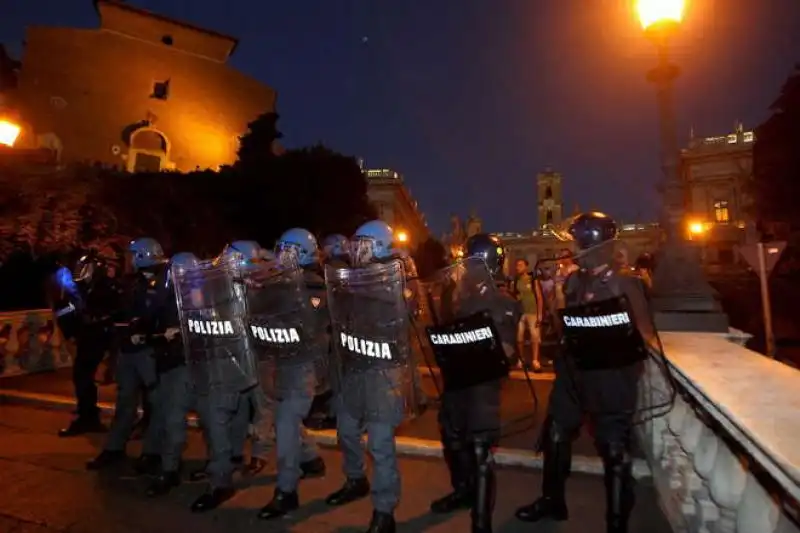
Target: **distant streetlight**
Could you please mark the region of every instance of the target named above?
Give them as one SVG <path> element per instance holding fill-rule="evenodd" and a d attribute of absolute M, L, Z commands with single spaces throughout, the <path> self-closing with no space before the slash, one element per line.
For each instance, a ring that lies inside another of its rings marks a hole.
<path fill-rule="evenodd" d="M 702 223 L 698 222 L 694 222 L 689 224 L 689 232 L 693 235 L 699 235 L 705 232 L 705 227 Z"/>
<path fill-rule="evenodd" d="M 669 58 L 670 42 L 678 30 L 684 15 L 686 0 L 636 0 L 636 10 L 645 35 L 656 46 L 658 65 L 647 73 L 647 79 L 655 86 L 659 119 L 663 201 L 662 226 L 666 234 L 666 242 L 662 244 L 653 278 L 653 303 L 658 328 L 666 330 L 728 331 L 727 319 L 714 297 L 714 292 L 704 277 L 696 249 L 690 247 L 685 238 L 685 201 L 684 188 L 678 170 L 679 151 L 673 100 L 673 83 L 680 73 L 679 67 L 672 63 Z M 699 235 L 705 231 L 705 227 L 700 223 L 699 232 L 695 234 L 696 224 L 689 224 L 690 234 Z"/>
<path fill-rule="evenodd" d="M 21 129 L 19 125 L 4 119 L 0 119 L 0 145 L 8 147 L 13 147 L 20 133 Z"/>
<path fill-rule="evenodd" d="M 404 231 L 399 231 L 396 233 L 396 237 L 399 243 L 405 243 L 409 240 L 408 234 Z"/>

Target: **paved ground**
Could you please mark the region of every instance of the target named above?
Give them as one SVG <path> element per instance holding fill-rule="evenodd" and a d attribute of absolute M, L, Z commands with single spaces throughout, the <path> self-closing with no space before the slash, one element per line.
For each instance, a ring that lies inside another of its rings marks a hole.
<path fill-rule="evenodd" d="M 521 379 L 508 380 L 504 389 L 502 401 L 502 414 L 505 425 L 504 437 L 500 442 L 501 447 L 525 450 L 533 450 L 542 423 L 545 417 L 548 397 L 551 387 L 550 376 L 538 374 L 531 382 Z M 7 390 L 17 390 L 57 395 L 69 400 L 74 397 L 71 381 L 71 369 L 62 369 L 54 373 L 7 377 L 0 380 L 0 388 Z M 436 409 L 431 409 L 421 417 L 406 424 L 400 428 L 399 435 L 404 436 L 435 440 L 439 439 Z M 590 438 L 585 433 L 575 442 L 575 455 L 590 456 L 597 456 Z M 115 389 L 113 385 L 101 387 L 100 401 L 113 404 Z M 435 388 L 431 377 L 426 377 L 424 381 L 425 390 L 435 397 Z M 531 392 L 531 388 L 535 393 L 535 397 Z"/>
<path fill-rule="evenodd" d="M 84 462 L 94 454 L 100 445 L 100 438 L 59 439 L 55 432 L 68 418 L 68 413 L 0 405 L 0 495 L 0 533 L 174 533 L 179 530 L 206 533 L 238 532 L 353 533 L 363 532 L 371 509 L 365 500 L 339 509 L 328 509 L 321 500 L 342 482 L 339 457 L 335 451 L 322 452 L 330 470 L 325 478 L 303 482 L 301 489 L 302 509 L 289 518 L 277 523 L 264 523 L 253 519 L 257 509 L 270 498 L 273 488 L 271 471 L 250 481 L 240 480 L 241 492 L 218 511 L 207 515 L 192 515 L 185 508 L 202 490 L 203 486 L 186 484 L 164 499 L 150 500 L 142 496 L 145 480 L 133 478 L 126 469 L 99 475 L 84 471 Z M 500 469 L 498 503 L 495 515 L 495 533 L 551 532 L 570 533 L 602 531 L 603 513 L 602 478 L 575 474 L 569 481 L 569 503 L 573 519 L 556 527 L 543 526 L 538 528 L 515 522 L 512 511 L 535 496 L 540 480 L 538 472 L 519 469 Z M 405 459 L 401 460 L 404 498 L 396 513 L 400 533 L 468 531 L 468 517 L 465 512 L 445 518 L 429 515 L 429 501 L 447 490 L 446 470 L 441 460 Z M 656 504 L 652 488 L 644 481 L 639 481 L 637 502 L 631 532 L 666 533 L 670 530 Z M 198 432 L 192 431 L 187 452 L 189 467 L 199 465 L 203 447 Z M 138 445 L 134 443 L 129 452 L 138 454 Z"/>

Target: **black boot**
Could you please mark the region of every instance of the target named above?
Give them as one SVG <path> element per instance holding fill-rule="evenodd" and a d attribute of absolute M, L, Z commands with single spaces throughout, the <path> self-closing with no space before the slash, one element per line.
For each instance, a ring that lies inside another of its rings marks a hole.
<path fill-rule="evenodd" d="M 94 470 L 92 471 L 102 470 L 119 464 L 125 461 L 127 457 L 124 451 L 103 450 L 99 455 L 87 463 L 86 466 L 87 470 Z"/>
<path fill-rule="evenodd" d="M 176 471 L 170 471 L 166 472 L 163 472 L 156 477 L 148 487 L 145 494 L 149 497 L 156 497 L 168 494 L 172 489 L 179 486 L 181 482 L 180 472 Z"/>
<path fill-rule="evenodd" d="M 627 533 L 629 519 L 634 503 L 634 487 L 635 483 L 632 473 L 632 460 L 627 447 L 621 444 L 609 444 L 603 447 L 604 477 L 606 492 L 606 520 L 608 533 Z"/>
<path fill-rule="evenodd" d="M 141 475 L 154 476 L 159 474 L 161 462 L 161 456 L 156 454 L 146 454 L 142 453 L 136 460 L 134 464 L 134 470 L 137 475 Z"/>
<path fill-rule="evenodd" d="M 366 478 L 358 478 L 352 479 L 348 478 L 345 482 L 341 489 L 329 495 L 324 502 L 331 506 L 341 506 L 361 499 L 369 495 L 370 491 L 370 484 Z"/>
<path fill-rule="evenodd" d="M 470 508 L 473 500 L 474 492 L 475 470 L 476 470 L 474 450 L 470 447 L 462 443 L 450 443 L 443 448 L 444 458 L 449 470 L 453 492 L 433 502 L 430 507 L 431 512 L 438 514 L 446 514 L 462 509 Z"/>
<path fill-rule="evenodd" d="M 301 472 L 301 479 L 307 479 L 323 477 L 326 472 L 326 466 L 324 460 L 320 457 L 304 462 L 300 464 Z"/>
<path fill-rule="evenodd" d="M 568 512 L 565 500 L 565 485 L 571 469 L 571 441 L 568 435 L 565 435 L 551 424 L 550 428 L 542 443 L 543 459 L 543 469 L 542 496 L 531 504 L 518 509 L 515 514 L 518 519 L 525 522 L 535 522 L 546 519 L 561 521 L 568 519 Z"/>
<path fill-rule="evenodd" d="M 82 435 L 88 433 L 102 433 L 107 431 L 107 428 L 103 425 L 98 417 L 81 417 L 79 416 L 70 423 L 68 427 L 59 430 L 58 435 L 61 437 L 70 437 Z"/>
<path fill-rule="evenodd" d="M 471 511 L 472 533 L 492 533 L 492 518 L 495 500 L 495 477 L 493 460 L 489 441 L 478 438 L 474 444 L 477 472 L 475 487 L 475 495 Z"/>
<path fill-rule="evenodd" d="M 262 508 L 258 514 L 258 519 L 267 520 L 278 518 L 284 516 L 299 507 L 299 501 L 297 492 L 283 492 L 276 488 L 274 494 L 273 498 L 267 505 Z"/>
<path fill-rule="evenodd" d="M 396 524 L 393 515 L 388 513 L 382 513 L 377 511 L 373 511 L 372 519 L 366 533 L 396 533 Z"/>
<path fill-rule="evenodd" d="M 222 488 L 215 488 L 208 491 L 203 494 L 191 504 L 191 511 L 197 513 L 205 512 L 215 509 L 228 500 L 233 497 L 236 491 L 233 487 L 226 487 Z"/>

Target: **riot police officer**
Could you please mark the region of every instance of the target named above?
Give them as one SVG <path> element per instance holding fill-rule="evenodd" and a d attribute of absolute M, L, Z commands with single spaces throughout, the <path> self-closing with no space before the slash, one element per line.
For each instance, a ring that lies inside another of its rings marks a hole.
<path fill-rule="evenodd" d="M 99 419 L 98 390 L 95 381 L 95 374 L 110 343 L 110 316 L 119 303 L 113 282 L 106 274 L 106 264 L 92 253 L 79 258 L 72 274 L 64 267 L 57 271 L 55 279 L 59 294 L 54 303 L 56 316 L 62 331 L 67 338 L 74 338 L 76 342 L 76 356 L 73 365 L 73 382 L 77 404 L 77 416 L 68 427 L 59 431 L 59 436 L 68 437 L 90 432 L 103 432 L 105 428 Z"/>
<path fill-rule="evenodd" d="M 197 410 L 205 435 L 209 459 L 204 469 L 190 474 L 193 481 L 208 479 L 209 487 L 191 506 L 192 512 L 203 512 L 215 509 L 234 495 L 233 476 L 235 468 L 243 463 L 243 454 L 249 426 L 256 411 L 254 394 L 258 381 L 253 357 L 246 339 L 246 331 L 237 331 L 234 346 L 227 346 L 230 341 L 211 339 L 190 345 L 190 357 L 208 358 L 193 368 L 201 374 L 193 382 L 196 393 Z M 250 263 L 260 260 L 264 254 L 260 245 L 254 241 L 235 241 L 226 247 L 217 259 L 202 268 L 209 277 L 203 275 L 187 276 L 182 287 L 176 270 L 176 291 L 188 292 L 187 297 L 194 293 L 202 317 L 206 309 L 204 299 L 215 303 L 215 299 L 226 298 L 227 302 L 215 312 L 240 318 L 245 313 L 244 288 L 235 279 Z M 179 301 L 179 305 L 191 305 L 188 299 Z M 224 288 L 232 294 L 216 294 Z M 219 353 L 227 354 L 224 359 L 219 357 Z M 197 283 L 198 287 L 191 286 L 191 282 Z M 188 334 L 185 326 L 183 334 Z"/>
<path fill-rule="evenodd" d="M 413 408 L 412 366 L 409 339 L 410 317 L 404 293 L 405 275 L 402 261 L 392 256 L 394 236 L 392 228 L 378 220 L 364 223 L 356 232 L 351 243 L 351 260 L 354 268 L 326 268 L 326 279 L 334 342 L 341 362 L 341 375 L 337 393 L 337 435 L 344 457 L 343 468 L 346 479 L 343 487 L 326 498 L 326 503 L 333 506 L 343 505 L 365 497 L 371 492 L 366 476 L 361 438 L 364 428 L 368 436 L 368 448 L 374 460 L 372 491 L 373 514 L 367 533 L 393 533 L 395 529 L 394 511 L 400 498 L 400 479 L 394 438 L 396 429 Z"/>
<path fill-rule="evenodd" d="M 314 429 L 334 429 L 336 425 L 336 407 L 334 399 L 334 393 L 338 376 L 335 371 L 339 367 L 333 362 L 330 367 L 334 372 L 330 373 L 331 386 L 324 392 L 316 396 L 312 404 L 311 411 L 307 424 Z M 335 268 L 346 268 L 350 265 L 349 240 L 342 234 L 332 234 L 325 238 L 323 242 L 322 265 L 329 265 Z M 336 355 L 333 343 L 329 347 L 329 361 L 335 361 Z"/>
<path fill-rule="evenodd" d="M 161 471 L 145 491 L 148 496 L 153 497 L 165 494 L 180 484 L 180 460 L 186 440 L 186 416 L 193 405 L 192 384 L 180 336 L 180 326 L 176 298 L 171 274 L 167 281 L 169 291 L 168 302 L 163 308 L 156 328 L 164 336 L 153 344 L 156 350 L 156 366 L 158 377 L 153 417 L 157 426 L 163 428 L 163 439 L 161 451 Z M 193 254 L 184 252 L 174 255 L 170 263 L 170 269 L 188 269 L 197 268 L 200 260 Z"/>
<path fill-rule="evenodd" d="M 515 516 L 522 521 L 533 522 L 544 519 L 567 520 L 568 513 L 565 501 L 565 483 L 571 467 L 571 444 L 586 412 L 593 422 L 596 445 L 604 463 L 607 511 L 606 520 L 608 533 L 625 533 L 634 501 L 631 452 L 633 419 L 637 411 L 637 390 L 642 361 L 647 357 L 647 346 L 655 332 L 639 277 L 616 272 L 613 267 L 617 226 L 611 218 L 601 213 L 578 214 L 570 223 L 569 234 L 580 251 L 575 258 L 579 268 L 566 279 L 564 289 L 566 307 L 561 313 L 563 331 L 564 353 L 554 361 L 556 375 L 549 401 L 549 416 L 542 435 L 543 469 L 542 496 L 533 503 L 518 510 Z M 598 314 L 612 316 L 611 320 Z M 599 327 L 585 327 L 588 323 Z"/>
<path fill-rule="evenodd" d="M 433 502 L 430 510 L 435 513 L 449 513 L 462 508 L 471 508 L 472 533 L 490 533 L 495 491 L 493 465 L 490 449 L 498 442 L 501 427 L 500 412 L 501 379 L 507 375 L 514 352 L 513 345 L 517 323 L 521 313 L 518 303 L 509 295 L 494 289 L 504 284 L 502 273 L 505 255 L 502 245 L 497 238 L 484 234 L 477 234 L 466 240 L 465 259 L 452 267 L 446 267 L 435 280 L 424 284 L 423 290 L 427 295 L 439 289 L 438 305 L 432 306 L 435 321 L 453 324 L 457 331 L 478 329 L 487 323 L 496 327 L 501 343 L 472 343 L 481 351 L 473 356 L 484 361 L 494 356 L 496 363 L 491 369 L 478 364 L 473 371 L 484 375 L 470 376 L 466 385 L 448 387 L 447 367 L 441 368 L 445 384 L 439 418 L 444 457 L 449 470 L 453 492 Z M 461 373 L 467 363 L 464 350 L 472 347 L 456 345 L 438 345 L 432 342 L 435 351 L 451 350 Z M 472 321 L 458 327 L 458 318 Z"/>
<path fill-rule="evenodd" d="M 152 344 L 158 317 L 167 301 L 165 258 L 161 245 L 153 238 L 140 238 L 132 241 L 128 247 L 135 273 L 128 280 L 125 289 L 125 303 L 120 311 L 118 323 L 124 324 L 119 333 L 121 337 L 121 350 L 117 370 L 117 394 L 114 418 L 104 449 L 98 456 L 87 464 L 89 470 L 102 469 L 125 458 L 125 448 L 133 430 L 141 387 L 152 393 L 157 382 L 156 366 Z M 160 461 L 160 428 L 151 421 L 145 432 L 142 453 L 135 468 L 141 473 L 155 472 Z M 154 401 L 149 393 L 147 401 Z"/>
<path fill-rule="evenodd" d="M 344 235 L 338 234 L 332 234 L 324 238 L 322 248 L 323 256 L 323 260 L 326 264 L 332 261 L 340 261 L 345 265 L 349 260 L 349 241 Z"/>
<path fill-rule="evenodd" d="M 256 335 L 254 341 L 264 348 L 265 358 L 260 358 L 263 372 L 274 373 L 274 376 L 264 376 L 261 383 L 274 382 L 274 391 L 265 391 L 268 395 L 274 392 L 276 399 L 274 418 L 277 449 L 277 480 L 273 499 L 262 508 L 258 515 L 262 519 L 271 519 L 283 516 L 299 506 L 297 488 L 300 478 L 325 475 L 325 465 L 314 443 L 307 437 L 302 421 L 308 416 L 316 391 L 326 387 L 330 319 L 328 315 L 324 282 L 318 271 L 318 247 L 316 238 L 308 231 L 300 227 L 285 231 L 276 244 L 276 255 L 280 268 L 271 270 L 272 283 L 280 282 L 282 286 L 274 286 L 264 281 L 259 290 L 248 286 L 248 307 L 251 324 L 265 326 L 282 326 L 281 332 L 299 332 L 296 343 L 278 334 Z"/>

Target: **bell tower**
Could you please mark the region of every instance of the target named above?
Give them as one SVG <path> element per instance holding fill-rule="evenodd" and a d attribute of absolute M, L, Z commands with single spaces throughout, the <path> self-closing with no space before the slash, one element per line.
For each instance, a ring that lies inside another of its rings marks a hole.
<path fill-rule="evenodd" d="M 537 175 L 538 218 L 538 228 L 560 224 L 563 219 L 562 177 L 560 173 L 554 171 L 549 167 Z"/>

